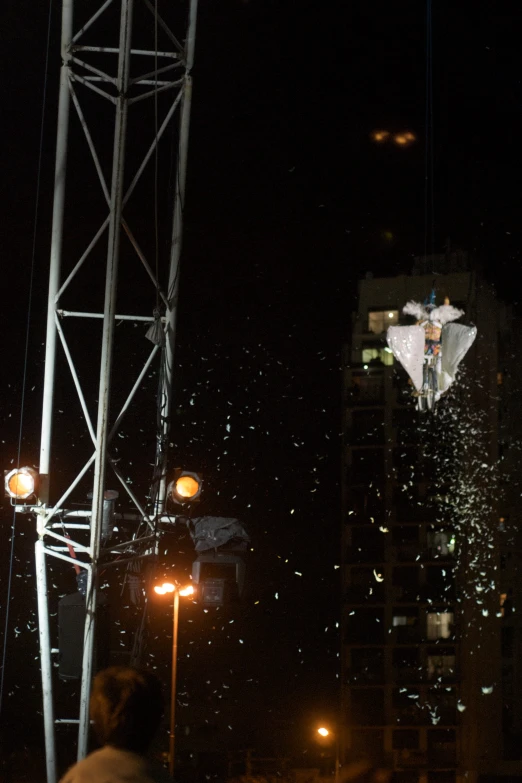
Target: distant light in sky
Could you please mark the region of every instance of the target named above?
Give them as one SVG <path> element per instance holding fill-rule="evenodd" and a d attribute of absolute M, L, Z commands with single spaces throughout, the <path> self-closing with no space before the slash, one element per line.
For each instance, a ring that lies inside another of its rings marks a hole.
<path fill-rule="evenodd" d="M 396 134 L 393 138 L 394 143 L 399 146 L 403 147 L 410 146 L 416 139 L 415 135 L 410 132 L 406 132 L 402 133 Z"/>
<path fill-rule="evenodd" d="M 371 132 L 370 136 L 373 142 L 381 144 L 387 142 L 391 142 L 400 147 L 408 147 L 416 141 L 416 135 L 410 131 L 403 131 L 392 135 L 390 131 L 381 129 L 379 130 L 375 130 Z"/>
<path fill-rule="evenodd" d="M 390 136 L 390 132 L 385 130 L 376 130 L 372 132 L 371 137 L 376 143 L 381 143 L 387 140 Z"/>

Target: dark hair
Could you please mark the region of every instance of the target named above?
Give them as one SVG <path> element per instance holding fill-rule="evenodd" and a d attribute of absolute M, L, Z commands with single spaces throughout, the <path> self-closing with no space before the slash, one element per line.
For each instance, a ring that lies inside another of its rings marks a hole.
<path fill-rule="evenodd" d="M 163 701 L 160 680 L 150 672 L 127 667 L 110 667 L 98 673 L 94 679 L 90 702 L 90 713 L 98 739 L 104 745 L 110 745 L 139 753 L 145 753 L 160 724 L 163 713 Z"/>

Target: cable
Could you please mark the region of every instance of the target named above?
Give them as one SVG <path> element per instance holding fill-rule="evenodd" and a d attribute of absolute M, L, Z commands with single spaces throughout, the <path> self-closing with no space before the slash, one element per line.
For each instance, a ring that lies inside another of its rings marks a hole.
<path fill-rule="evenodd" d="M 434 132 L 433 109 L 433 41 L 432 18 L 432 0 L 426 0 L 426 64 L 425 87 L 426 91 L 425 110 L 425 160 L 424 173 L 425 183 L 424 224 L 424 254 L 426 259 L 429 248 L 432 259 L 431 273 L 435 272 L 433 259 L 435 243 L 434 181 Z"/>
<path fill-rule="evenodd" d="M 159 143 L 158 136 L 158 13 L 157 0 L 155 0 L 154 7 L 154 58 L 155 80 L 154 109 L 155 135 L 154 181 L 154 209 L 155 231 L 155 263 L 156 285 L 156 307 L 159 311 L 160 303 L 159 261 L 159 230 L 158 207 L 158 174 L 159 160 L 158 147 Z"/>
<path fill-rule="evenodd" d="M 19 435 L 18 439 L 17 462 L 19 468 L 20 462 L 23 426 L 29 345 L 33 292 L 34 272 L 36 252 L 36 244 L 40 196 L 41 174 L 43 151 L 43 134 L 44 130 L 50 44 L 50 37 L 52 13 L 52 0 L 49 0 L 47 34 L 42 104 L 37 172 L 35 207 L 32 242 L 27 314 L 26 331 L 20 415 Z M 13 520 L 11 530 L 11 542 L 7 591 L 6 611 L 2 658 L 2 663 L 0 669 L 0 718 L 2 713 L 9 620 L 14 560 L 14 555 L 16 524 L 16 512 L 13 506 Z"/>
<path fill-rule="evenodd" d="M 434 118 L 433 95 L 433 35 L 432 12 L 432 0 L 429 0 L 429 77 L 428 89 L 430 110 L 429 124 L 430 122 L 430 185 L 431 207 L 431 253 L 434 254 L 435 246 L 435 207 L 434 184 L 434 158 L 435 154 L 434 141 Z"/>

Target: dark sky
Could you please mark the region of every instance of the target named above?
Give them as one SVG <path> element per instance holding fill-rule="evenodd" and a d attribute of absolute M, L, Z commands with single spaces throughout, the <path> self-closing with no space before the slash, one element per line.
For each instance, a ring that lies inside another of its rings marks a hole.
<path fill-rule="evenodd" d="M 208 480 L 203 512 L 240 516 L 251 529 L 254 545 L 242 626 L 256 652 L 241 659 L 242 674 L 250 672 L 279 720 L 294 721 L 297 711 L 331 709 L 337 668 L 338 570 L 341 391 L 340 356 L 356 294 L 355 282 L 368 270 L 388 276 L 409 270 L 412 256 L 425 250 L 426 6 L 416 0 L 343 3 L 282 0 L 201 0 L 197 39 L 177 357 L 176 408 L 172 436 L 176 458 L 203 468 Z M 519 34 L 522 12 L 511 3 L 481 1 L 456 8 L 451 0 L 440 0 L 433 9 L 434 248 L 440 252 L 447 241 L 475 252 L 502 295 L 518 301 L 513 284 L 520 261 L 520 176 L 521 103 Z M 18 348 L 4 355 L 0 403 L 3 463 L 8 468 L 17 451 L 35 205 L 48 4 L 10 0 L 4 3 L 2 29 L 3 247 L 2 330 Z M 44 321 L 59 53 L 59 3 L 54 1 L 25 401 L 23 450 L 36 461 L 43 360 Z M 37 670 L 12 661 L 22 644 L 29 658 L 36 656 L 35 633 L 29 630 L 15 639 L 9 629 L 5 709 L 17 711 L 25 698 L 23 680 L 37 692 Z M 32 522 L 17 541 L 11 627 L 35 613 L 32 575 Z M 11 512 L 6 503 L 1 517 L 5 544 L 0 555 L 0 637 L 3 641 Z M 418 142 L 407 149 L 372 144 L 369 133 L 376 128 L 414 132 Z"/>

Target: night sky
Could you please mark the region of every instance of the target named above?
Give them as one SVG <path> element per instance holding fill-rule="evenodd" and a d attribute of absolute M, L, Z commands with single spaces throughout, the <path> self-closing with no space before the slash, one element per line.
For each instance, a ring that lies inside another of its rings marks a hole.
<path fill-rule="evenodd" d="M 229 656 L 237 668 L 229 679 L 238 705 L 254 703 L 262 729 L 251 730 L 256 745 L 273 751 L 282 725 L 288 728 L 288 746 L 306 748 L 307 717 L 334 713 L 338 660 L 340 501 L 341 353 L 356 300 L 356 281 L 368 271 L 380 276 L 404 273 L 425 247 L 426 4 L 419 1 L 342 3 L 280 0 L 201 0 L 197 38 L 181 287 L 171 462 L 201 469 L 207 478 L 201 513 L 238 516 L 253 536 L 245 599 L 217 659 Z M 522 10 L 503 0 L 460 5 L 441 0 L 433 8 L 433 71 L 434 211 L 435 237 L 429 244 L 439 253 L 447 243 L 472 251 L 506 300 L 518 302 L 519 291 L 513 284 L 520 261 L 520 176 L 521 100 L 519 35 Z M 16 463 L 23 382 L 48 14 L 47 2 L 5 0 L 2 17 L 3 259 L 2 312 L 5 347 L 0 384 L 1 455 L 5 469 Z M 37 463 L 59 60 L 59 2 L 53 2 L 33 287 L 23 421 L 22 463 Z M 39 703 L 32 521 L 18 521 L 3 706 L 7 721 Z M 181 635 L 199 661 L 181 673 L 189 683 L 213 666 L 206 644 L 224 633 L 202 625 L 193 639 L 187 629 Z M 3 644 L 12 518 L 9 504 L 4 502 L 1 520 L 4 544 L 0 552 L 0 638 Z M 418 141 L 406 149 L 372 143 L 370 133 L 378 128 L 414 133 Z M 64 426 L 55 472 L 64 471 L 72 431 Z"/>

